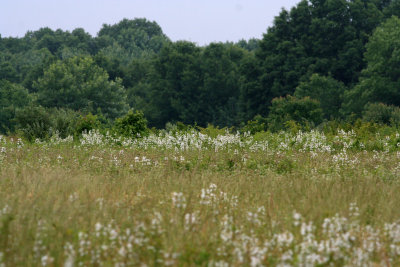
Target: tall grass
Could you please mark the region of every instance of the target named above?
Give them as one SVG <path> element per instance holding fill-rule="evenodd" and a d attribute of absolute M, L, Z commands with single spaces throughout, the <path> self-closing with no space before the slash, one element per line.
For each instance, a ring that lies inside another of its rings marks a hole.
<path fill-rule="evenodd" d="M 30 144 L 4 137 L 0 139 L 0 266 L 194 266 L 257 266 L 374 265 L 399 265 L 400 251 L 400 183 L 400 145 L 399 133 L 393 132 L 386 136 L 376 135 L 368 139 L 352 132 L 339 131 L 335 134 L 326 136 L 320 132 L 263 134 L 253 136 L 227 133 L 213 137 L 195 132 L 153 135 L 142 139 L 132 140 L 112 137 L 94 132 L 84 134 L 80 140 L 53 138 L 49 141 Z"/>

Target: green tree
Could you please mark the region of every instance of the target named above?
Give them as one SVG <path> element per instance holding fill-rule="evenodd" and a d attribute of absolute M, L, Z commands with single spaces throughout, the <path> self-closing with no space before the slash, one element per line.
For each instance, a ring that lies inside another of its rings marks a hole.
<path fill-rule="evenodd" d="M 51 65 L 44 73 L 43 77 L 39 78 L 37 82 L 33 84 L 38 93 L 38 102 L 45 107 L 59 107 L 75 110 L 80 110 L 93 113 L 99 110 L 108 118 L 115 118 L 126 112 L 128 107 L 126 103 L 126 93 L 119 78 L 114 81 L 109 81 L 107 73 L 97 65 L 91 57 L 76 57 L 62 61 L 58 61 Z"/>
<path fill-rule="evenodd" d="M 385 16 L 388 18 L 395 16 L 400 17 L 400 0 L 388 0 L 388 2 L 391 2 L 385 7 L 384 12 Z"/>
<path fill-rule="evenodd" d="M 10 64 L 12 65 L 16 72 L 16 78 L 13 82 L 20 83 L 25 87 L 31 91 L 32 86 L 33 76 L 31 76 L 35 71 L 38 67 L 42 70 L 46 62 L 50 62 L 53 57 L 51 53 L 45 48 L 39 50 L 33 49 L 29 50 L 25 52 L 18 53 L 13 55 L 10 60 Z M 27 81 L 30 79 L 30 82 Z"/>
<path fill-rule="evenodd" d="M 368 103 L 365 107 L 363 111 L 363 120 L 376 123 L 383 124 L 389 124 L 393 126 L 397 126 L 397 128 L 400 124 L 400 108 L 396 106 L 389 106 L 382 103 Z"/>
<path fill-rule="evenodd" d="M 200 108 L 201 116 L 197 115 L 196 121 L 201 125 L 205 126 L 209 123 L 223 127 L 236 125 L 239 108 L 238 101 L 240 93 L 239 79 L 240 81 L 239 68 L 242 59 L 246 51 L 234 45 L 225 45 L 221 43 L 211 43 L 201 52 L 201 71 L 203 78 L 200 99 Z"/>
<path fill-rule="evenodd" d="M 89 113 L 83 116 L 81 114 L 77 120 L 75 128 L 75 135 L 78 136 L 82 135 L 83 132 L 88 132 L 95 129 L 100 129 L 101 127 L 101 123 L 98 116 L 93 114 L 89 112 Z"/>
<path fill-rule="evenodd" d="M 31 31 L 27 32 L 22 40 L 24 41 L 29 49 L 34 49 L 39 50 L 44 48 L 48 49 L 51 53 L 59 58 L 68 57 L 68 54 L 72 51 L 76 54 L 94 54 L 97 50 L 96 43 L 90 34 L 86 33 L 82 28 L 77 28 L 71 32 L 58 29 L 55 31 L 47 27 L 40 29 L 36 31 Z"/>
<path fill-rule="evenodd" d="M 285 129 L 288 122 L 293 121 L 303 126 L 316 126 L 322 122 L 323 114 L 322 110 L 320 107 L 320 103 L 316 100 L 311 99 L 307 97 L 300 99 L 289 95 L 283 99 L 282 97 L 273 99 L 268 118 L 267 119 L 268 124 L 268 128 L 273 131 L 277 131 Z"/>
<path fill-rule="evenodd" d="M 344 112 L 348 114 L 352 112 L 360 115 L 365 105 L 369 102 L 380 102 L 389 105 L 393 105 L 400 106 L 400 19 L 396 17 L 392 17 L 375 30 L 366 47 L 365 60 L 368 65 L 363 71 L 359 84 L 346 94 L 346 101 L 343 108 Z"/>
<path fill-rule="evenodd" d="M 194 44 L 183 40 L 178 42 L 169 44 L 163 47 L 159 55 L 152 63 L 147 80 L 149 83 L 149 93 L 145 96 L 149 102 L 146 106 L 138 108 L 143 110 L 150 122 L 157 127 L 164 127 L 167 122 L 172 122 L 181 121 L 185 123 L 191 123 L 195 122 L 196 116 L 200 115 L 199 111 L 202 77 L 199 63 L 200 53 L 201 50 Z"/>
<path fill-rule="evenodd" d="M 80 51 L 82 51 L 89 54 L 93 54 L 95 53 L 97 49 L 95 41 L 93 37 L 82 28 L 76 28 L 70 33 L 66 39 L 65 44 L 66 47 L 74 48 Z"/>
<path fill-rule="evenodd" d="M 0 79 L 3 79 L 8 80 L 13 82 L 17 82 L 18 80 L 18 76 L 16 71 L 12 65 L 11 62 L 7 61 L 3 61 L 1 62 L 0 63 Z"/>
<path fill-rule="evenodd" d="M 34 82 L 44 75 L 44 72 L 49 66 L 57 61 L 57 58 L 51 54 L 49 50 L 45 48 L 39 50 L 31 50 L 21 55 L 20 62 L 21 67 L 23 75 L 22 80 L 22 85 L 28 89 L 30 93 L 34 93 L 37 91 L 34 87 Z"/>
<path fill-rule="evenodd" d="M 118 78 L 124 78 L 125 74 L 125 72 L 122 64 L 121 63 L 122 57 L 111 57 L 105 53 L 106 52 L 102 50 L 94 56 L 94 59 L 97 65 L 99 66 L 107 72 L 109 76 L 109 79 L 114 81 Z"/>
<path fill-rule="evenodd" d="M 382 10 L 386 5 L 381 1 L 371 0 L 303 0 L 289 11 L 284 10 L 275 18 L 273 26 L 269 28 L 259 44 L 259 48 L 256 53 L 260 68 L 259 86 L 253 94 L 255 98 L 263 100 L 259 105 L 270 105 L 272 98 L 293 94 L 295 89 L 300 83 L 308 80 L 312 74 L 316 73 L 325 76 L 329 76 L 349 87 L 357 83 L 361 71 L 365 66 L 363 55 L 368 38 L 375 27 L 381 23 L 384 17 Z M 261 109 L 265 113 L 259 113 L 266 116 L 267 109 Z"/>
<path fill-rule="evenodd" d="M 261 72 L 259 63 L 256 59 L 254 53 L 245 53 L 240 63 L 239 68 L 239 87 L 240 93 L 238 101 L 239 109 L 239 120 L 243 122 L 251 119 L 255 116 L 259 114 L 266 114 L 268 109 L 269 103 L 267 98 L 266 100 L 266 95 L 261 88 L 261 84 L 259 81 L 259 77 L 261 76 Z"/>
<path fill-rule="evenodd" d="M 128 103 L 131 108 L 135 110 L 141 109 L 145 109 L 149 102 L 150 85 L 151 81 L 149 78 L 150 71 L 153 66 L 153 61 L 146 58 L 139 58 L 133 60 L 124 70 L 124 76 L 123 83 L 127 91 L 127 95 Z"/>
<path fill-rule="evenodd" d="M 8 52 L 14 54 L 25 52 L 31 49 L 30 43 L 24 38 L 20 38 L 8 37 L 6 38 L 2 38 L 2 46 L 5 52 Z"/>
<path fill-rule="evenodd" d="M 126 66 L 130 64 L 134 59 L 139 57 L 139 56 L 132 52 L 122 47 L 121 45 L 114 41 L 113 43 L 108 46 L 101 49 L 97 55 L 100 55 L 106 58 L 111 61 L 118 62 L 119 65 Z"/>
<path fill-rule="evenodd" d="M 344 84 L 330 77 L 325 77 L 318 74 L 313 74 L 307 82 L 303 82 L 297 87 L 294 95 L 298 98 L 310 97 L 311 98 L 319 101 L 322 109 L 324 113 L 324 117 L 328 119 L 333 118 L 338 118 L 340 114 L 339 111 L 341 107 L 342 103 L 343 95 L 345 88 Z"/>
<path fill-rule="evenodd" d="M 152 61 L 145 79 L 148 86 L 143 83 L 142 75 L 132 75 L 138 82 L 135 90 L 138 94 L 135 99 L 136 103 L 146 103 L 146 106 L 138 106 L 137 109 L 143 109 L 150 122 L 157 127 L 162 127 L 168 122 L 182 122 L 186 124 L 197 124 L 204 127 L 209 123 L 220 126 L 231 126 L 238 123 L 238 114 L 239 108 L 238 101 L 240 93 L 240 79 L 239 68 L 242 59 L 247 51 L 236 46 L 222 43 L 213 43 L 206 47 L 200 48 L 189 42 L 181 41 L 164 46 L 159 55 Z M 138 92 L 139 87 L 142 91 L 149 91 L 145 94 Z M 136 68 L 141 74 L 146 72 L 141 72 L 140 68 Z M 148 99 L 147 103 L 141 99 Z"/>
<path fill-rule="evenodd" d="M 20 85 L 4 80 L 0 80 L 0 133 L 13 132 L 14 130 L 14 124 L 13 120 L 15 116 L 16 109 L 21 108 L 29 104 L 31 100 L 30 96 L 27 89 L 26 89 Z"/>
<path fill-rule="evenodd" d="M 145 118 L 143 113 L 139 111 L 133 112 L 131 109 L 127 114 L 120 118 L 116 119 L 114 127 L 115 132 L 120 135 L 123 136 L 131 138 L 141 137 L 145 136 L 149 134 L 149 130 L 147 127 L 147 121 Z"/>
<path fill-rule="evenodd" d="M 35 48 L 38 49 L 47 48 L 54 56 L 62 46 L 65 39 L 65 33 L 60 29 L 59 29 L 55 31 L 47 27 L 45 28 L 41 28 L 40 30 L 33 32 L 29 34 L 29 37 L 32 38 L 35 44 Z"/>
<path fill-rule="evenodd" d="M 19 76 L 17 70 L 14 65 L 15 59 L 15 55 L 9 52 L 2 52 L 0 49 L 0 80 L 4 79 L 13 82 L 18 82 L 19 80 Z"/>
<path fill-rule="evenodd" d="M 161 49 L 169 40 L 163 33 L 161 27 L 155 22 L 151 22 L 145 19 L 137 18 L 133 20 L 124 19 L 115 25 L 110 25 L 104 24 L 98 35 L 98 42 L 99 46 L 107 47 L 111 46 L 115 47 L 119 47 L 126 51 L 126 53 L 132 57 L 141 57 L 149 54 L 158 53 Z"/>
<path fill-rule="evenodd" d="M 41 106 L 32 105 L 28 105 L 23 107 L 16 110 L 15 119 L 16 125 L 16 129 L 18 133 L 23 135 L 28 141 L 33 141 L 38 138 L 43 140 L 51 136 L 52 126 L 53 128 L 53 122 L 51 118 L 51 114 L 48 109 Z"/>
<path fill-rule="evenodd" d="M 259 44 L 260 40 L 258 39 L 252 38 L 248 40 L 245 40 L 243 39 L 236 43 L 236 45 L 248 51 L 254 51 L 258 49 L 259 48 Z"/>

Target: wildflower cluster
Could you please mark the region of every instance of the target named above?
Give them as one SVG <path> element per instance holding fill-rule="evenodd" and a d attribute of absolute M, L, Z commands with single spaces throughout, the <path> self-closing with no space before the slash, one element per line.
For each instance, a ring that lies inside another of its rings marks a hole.
<path fill-rule="evenodd" d="M 90 131 L 81 135 L 79 140 L 54 136 L 49 141 L 32 144 L 0 135 L 0 266 L 169 266 L 201 265 L 208 266 L 363 266 L 384 265 L 395 266 L 400 264 L 400 214 L 397 210 L 400 171 L 399 134 L 376 135 L 371 142 L 352 131 L 339 131 L 332 136 L 318 131 L 268 133 L 252 136 L 247 133 L 227 133 L 212 137 L 197 131 L 153 134 L 139 139 L 131 139 Z"/>

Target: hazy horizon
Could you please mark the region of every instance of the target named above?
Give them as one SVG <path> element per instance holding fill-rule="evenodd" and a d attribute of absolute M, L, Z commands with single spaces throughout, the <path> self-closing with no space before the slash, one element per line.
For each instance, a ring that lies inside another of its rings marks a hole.
<path fill-rule="evenodd" d="M 172 41 L 183 40 L 191 41 L 201 45 L 213 42 L 237 41 L 241 39 L 260 38 L 272 24 L 274 17 L 278 15 L 282 8 L 291 9 L 299 0 L 272 1 L 252 0 L 221 0 L 217 1 L 205 0 L 200 2 L 187 0 L 172 0 L 168 1 L 150 0 L 145 1 L 135 0 L 117 0 L 113 1 L 105 0 L 88 0 L 84 1 L 72 0 L 68 1 L 64 0 L 58 1 L 43 0 L 39 1 L 15 0 L 3 4 L 0 13 L 0 36 L 5 37 L 22 37 L 29 31 L 35 31 L 44 27 L 48 27 L 54 30 L 59 29 L 71 31 L 76 28 L 82 28 L 93 36 L 97 35 L 103 24 L 114 24 L 124 19 L 144 18 L 158 23 L 166 34 Z"/>

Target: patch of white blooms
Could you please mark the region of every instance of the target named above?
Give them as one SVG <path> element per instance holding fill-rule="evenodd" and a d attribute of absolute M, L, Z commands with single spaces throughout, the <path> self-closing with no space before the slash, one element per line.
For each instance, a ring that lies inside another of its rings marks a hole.
<path fill-rule="evenodd" d="M 247 133 L 238 133 L 234 134 L 227 132 L 223 135 L 218 135 L 214 137 L 209 136 L 196 131 L 177 133 L 169 133 L 163 132 L 158 135 L 154 134 L 141 138 L 132 139 L 120 137 L 116 138 L 108 133 L 104 135 L 97 130 L 93 130 L 88 132 L 84 132 L 80 140 L 80 144 L 84 146 L 91 145 L 97 146 L 104 145 L 121 145 L 124 147 L 144 150 L 154 148 L 165 150 L 185 151 L 192 150 L 212 149 L 216 152 L 223 150 L 230 150 L 234 151 L 246 148 L 253 152 L 262 151 L 280 151 L 297 150 L 300 152 L 306 152 L 336 154 L 340 153 L 346 154 L 349 149 L 356 147 L 362 150 L 366 145 L 357 141 L 357 136 L 354 131 L 347 132 L 340 129 L 331 141 L 321 132 L 317 131 L 304 132 L 300 131 L 296 134 L 285 132 L 265 134 L 264 140 L 256 140 Z M 380 143 L 385 151 L 389 151 L 391 139 L 387 136 L 383 137 L 376 135 L 376 141 Z M 52 143 L 57 144 L 71 141 L 70 137 L 63 139 L 57 137 L 52 139 Z"/>
<path fill-rule="evenodd" d="M 248 133 L 231 133 L 227 132 L 213 137 L 194 130 L 189 132 L 162 132 L 158 134 L 154 134 L 141 138 L 132 138 L 118 137 L 114 136 L 109 133 L 103 134 L 96 130 L 92 130 L 87 132 L 83 132 L 79 142 L 79 147 L 88 147 L 93 146 L 97 147 L 116 146 L 144 151 L 150 149 L 165 150 L 172 150 L 179 152 L 208 149 L 216 152 L 228 150 L 237 153 L 243 152 L 245 150 L 252 152 L 261 152 L 261 151 L 273 153 L 284 152 L 293 150 L 303 152 L 310 153 L 311 157 L 315 157 L 320 153 L 324 153 L 332 156 L 332 162 L 339 166 L 358 164 L 358 159 L 350 156 L 348 151 L 354 148 L 362 151 L 366 145 L 358 141 L 357 134 L 353 131 L 349 131 L 339 130 L 334 137 L 327 138 L 323 133 L 319 131 L 299 132 L 295 134 L 289 132 L 271 133 L 265 133 L 262 140 L 256 140 Z M 386 153 L 396 150 L 400 147 L 399 137 L 400 133 L 395 136 L 381 136 L 377 134 L 374 141 L 381 146 L 381 153 Z M 57 132 L 48 141 L 44 142 L 36 139 L 36 143 L 46 146 L 65 144 L 71 144 L 75 142 L 71 136 L 63 139 Z M 7 150 L 7 141 L 4 136 L 0 136 L 0 160 Z M 20 148 L 24 145 L 21 139 L 9 142 Z"/>
<path fill-rule="evenodd" d="M 104 144 L 105 137 L 97 130 L 91 130 L 88 132 L 84 132 L 82 133 L 81 142 L 82 145 L 100 145 Z"/>
<path fill-rule="evenodd" d="M 182 192 L 173 192 L 172 195 L 172 202 L 173 206 L 179 209 L 185 209 L 186 207 L 186 199 Z"/>

